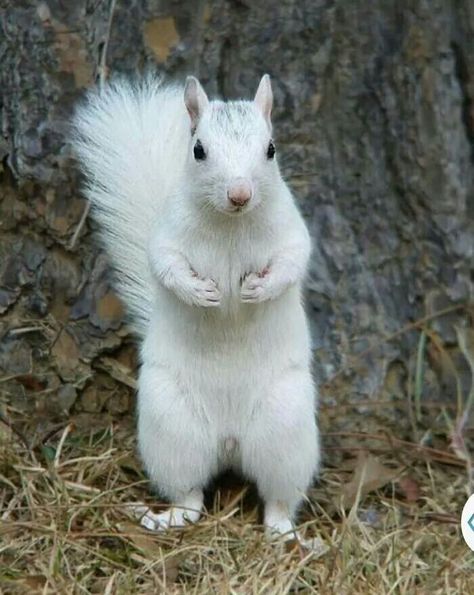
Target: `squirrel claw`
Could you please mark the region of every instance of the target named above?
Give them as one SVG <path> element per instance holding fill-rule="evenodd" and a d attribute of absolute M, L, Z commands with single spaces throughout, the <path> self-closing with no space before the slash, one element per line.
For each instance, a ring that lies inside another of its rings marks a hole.
<path fill-rule="evenodd" d="M 242 281 L 241 292 L 241 301 L 245 303 L 260 303 L 269 297 L 266 290 L 266 286 L 268 285 L 268 276 L 262 276 L 262 273 L 251 273 Z"/>
<path fill-rule="evenodd" d="M 211 279 L 202 279 L 195 277 L 197 278 L 193 278 L 193 300 L 196 305 L 206 307 L 216 307 L 220 305 L 221 295 L 216 283 Z"/>

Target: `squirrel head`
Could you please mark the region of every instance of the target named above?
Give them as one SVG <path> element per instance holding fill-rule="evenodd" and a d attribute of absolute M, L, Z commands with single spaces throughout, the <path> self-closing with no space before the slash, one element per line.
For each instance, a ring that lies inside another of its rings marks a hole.
<path fill-rule="evenodd" d="M 233 216 L 251 211 L 270 196 L 272 185 L 279 173 L 272 136 L 271 114 L 273 98 L 269 74 L 262 77 L 253 101 L 210 101 L 198 80 L 194 77 L 187 77 L 184 92 L 184 100 L 190 119 L 190 139 L 188 159 L 188 175 L 193 179 L 193 187 L 197 189 L 194 199 L 202 202 L 203 207 L 211 207 L 220 212 Z"/>

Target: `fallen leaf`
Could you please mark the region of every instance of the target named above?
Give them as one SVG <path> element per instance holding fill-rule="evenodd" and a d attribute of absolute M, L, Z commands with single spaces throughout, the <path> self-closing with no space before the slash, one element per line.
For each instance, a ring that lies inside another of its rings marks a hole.
<path fill-rule="evenodd" d="M 420 487 L 417 481 L 407 475 L 399 480 L 398 485 L 403 495 L 408 502 L 415 502 L 420 499 L 421 495 Z"/>
<path fill-rule="evenodd" d="M 392 480 L 399 472 L 395 469 L 391 469 L 384 466 L 377 457 L 366 453 L 360 453 L 351 481 L 342 487 L 340 496 L 342 505 L 344 509 L 350 509 L 355 503 L 359 496 L 363 496 L 382 487 Z"/>
<path fill-rule="evenodd" d="M 97 322 L 99 327 L 105 330 L 109 328 L 115 329 L 120 326 L 124 314 L 124 310 L 121 302 L 117 296 L 112 291 L 108 291 L 107 293 L 98 299 L 95 305 Z"/>
<path fill-rule="evenodd" d="M 34 590 L 38 591 L 43 589 L 48 579 L 43 575 L 37 574 L 35 575 L 30 575 L 23 577 L 20 581 L 24 586 Z"/>
<path fill-rule="evenodd" d="M 148 555 L 151 558 L 155 558 L 163 553 L 161 546 L 157 543 L 156 539 L 151 536 L 149 532 L 147 533 L 143 532 L 136 524 L 128 522 L 124 522 L 117 525 L 120 532 L 138 548 L 144 553 Z"/>
<path fill-rule="evenodd" d="M 117 526 L 120 532 L 138 549 L 150 560 L 156 561 L 157 558 L 161 559 L 162 563 L 160 574 L 164 574 L 167 581 L 176 582 L 179 572 L 179 567 L 183 556 L 171 555 L 164 556 L 164 551 L 157 541 L 156 535 L 151 534 L 142 530 L 135 524 L 127 522 L 117 524 Z"/>
<path fill-rule="evenodd" d="M 28 390 L 35 392 L 39 392 L 45 389 L 47 385 L 47 381 L 34 375 L 30 374 L 23 374 L 25 375 L 20 375 L 16 377 L 16 381 L 18 382 Z"/>
<path fill-rule="evenodd" d="M 110 393 L 101 386 L 96 384 L 91 384 L 84 389 L 80 398 L 80 404 L 83 410 L 88 413 L 98 413 L 102 410 L 105 403 L 110 396 Z"/>
<path fill-rule="evenodd" d="M 132 370 L 125 365 L 121 363 L 116 359 L 109 357 L 102 357 L 99 361 L 95 363 L 95 367 L 105 371 L 114 379 L 135 390 L 137 389 L 137 381 Z"/>
<path fill-rule="evenodd" d="M 58 372 L 64 381 L 73 380 L 75 377 L 75 371 L 79 363 L 79 358 L 80 354 L 79 349 L 74 339 L 66 330 L 62 330 L 54 344 L 52 350 L 52 354 L 56 361 Z"/>

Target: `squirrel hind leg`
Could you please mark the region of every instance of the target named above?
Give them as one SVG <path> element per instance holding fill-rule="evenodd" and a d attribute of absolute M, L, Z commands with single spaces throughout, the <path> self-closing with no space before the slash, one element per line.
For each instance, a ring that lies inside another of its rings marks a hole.
<path fill-rule="evenodd" d="M 292 516 L 289 511 L 288 507 L 284 502 L 276 501 L 272 501 L 265 504 L 265 518 L 264 516 L 266 538 L 274 544 L 287 544 L 295 541 L 304 552 L 311 552 L 313 556 L 319 557 L 325 554 L 329 551 L 329 547 L 327 543 L 318 537 L 305 538 L 300 532 L 296 530 L 292 520 Z"/>
<path fill-rule="evenodd" d="M 185 495 L 177 502 L 171 505 L 169 509 L 161 513 L 155 513 L 148 509 L 142 515 L 140 519 L 140 524 L 147 529 L 153 531 L 163 531 L 169 528 L 177 528 L 185 526 L 188 523 L 195 523 L 200 519 L 203 507 L 203 502 L 204 498 L 202 490 L 196 489 Z"/>
<path fill-rule="evenodd" d="M 289 540 L 297 538 L 297 536 L 288 506 L 283 502 L 279 501 L 265 502 L 264 520 L 266 536 L 270 539 L 282 537 Z"/>

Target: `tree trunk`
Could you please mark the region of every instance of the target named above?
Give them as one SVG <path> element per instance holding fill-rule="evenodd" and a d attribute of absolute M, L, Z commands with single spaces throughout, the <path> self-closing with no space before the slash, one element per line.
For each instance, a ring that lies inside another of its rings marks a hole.
<path fill-rule="evenodd" d="M 136 75 L 151 66 L 177 79 L 194 72 L 211 94 L 226 98 L 251 97 L 263 72 L 272 74 L 275 99 L 274 122 L 281 167 L 297 197 L 315 242 L 306 292 L 314 339 L 316 373 L 324 395 L 356 403 L 382 399 L 394 402 L 392 414 L 406 410 L 406 395 L 429 402 L 440 400 L 448 405 L 457 394 L 466 395 L 471 381 L 466 353 L 474 354 L 468 306 L 472 296 L 474 111 L 474 4 L 466 0 L 396 1 L 284 0 L 279 2 L 240 0 L 118 0 L 111 14 L 111 2 L 94 0 L 27 2 L 3 3 L 0 42 L 1 137 L 0 142 L 0 292 L 1 330 L 0 367 L 8 379 L 2 384 L 17 408 L 43 410 L 49 414 L 69 410 L 127 412 L 134 382 L 133 346 L 122 320 L 122 310 L 109 285 L 106 260 L 92 242 L 93 221 L 80 225 L 85 206 L 68 144 L 68 123 L 74 104 L 99 75 L 104 56 L 108 74 Z"/>

